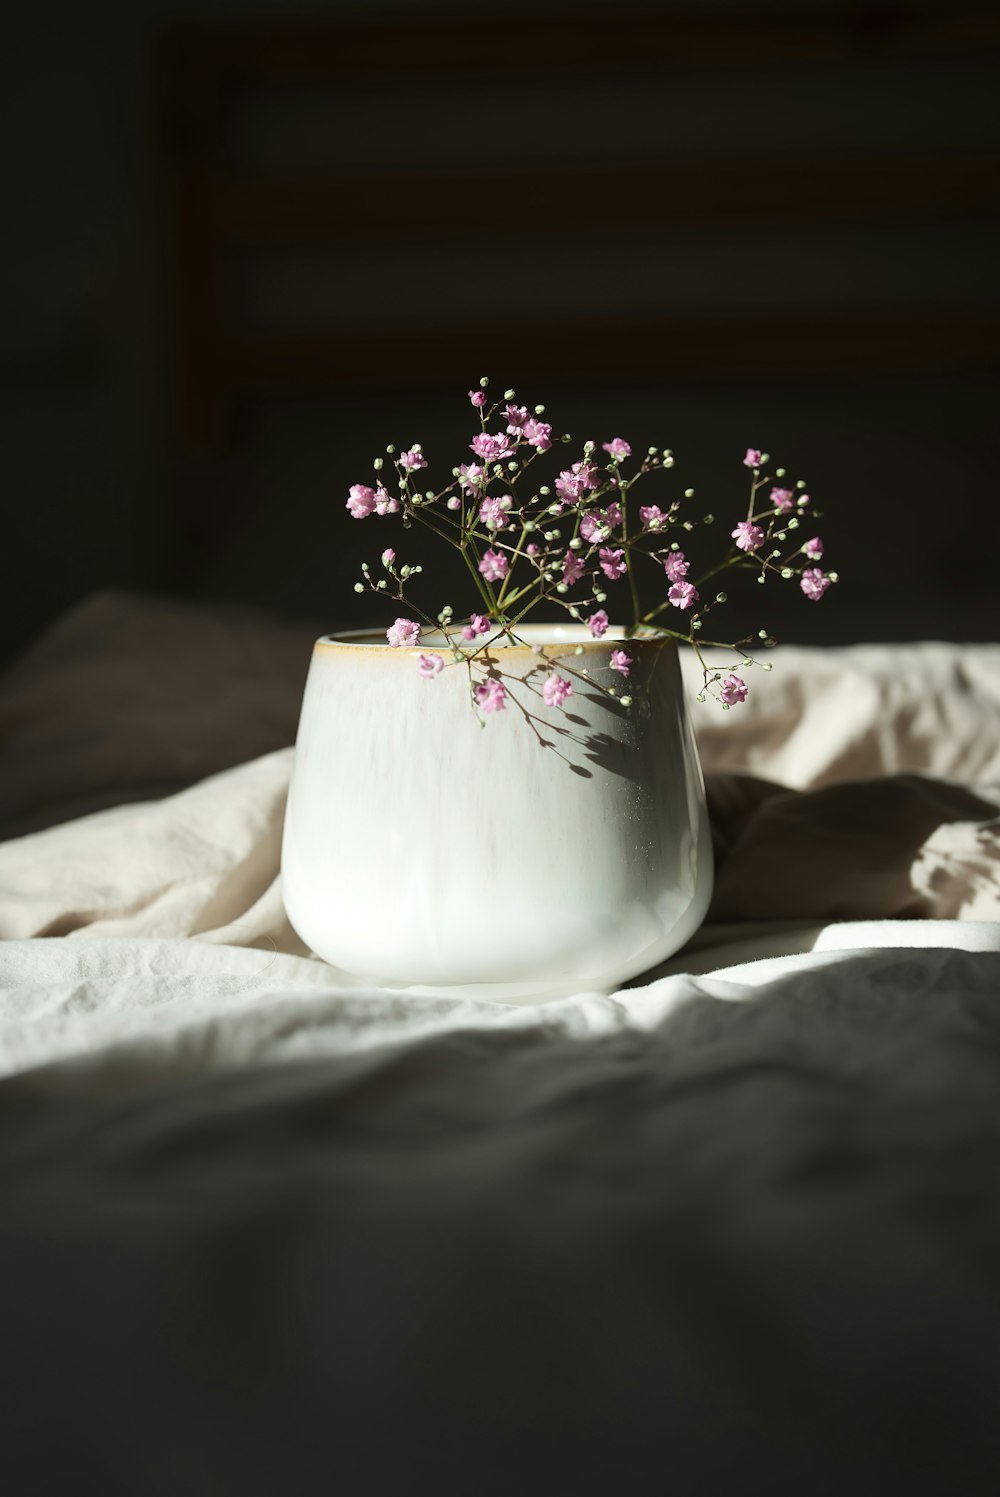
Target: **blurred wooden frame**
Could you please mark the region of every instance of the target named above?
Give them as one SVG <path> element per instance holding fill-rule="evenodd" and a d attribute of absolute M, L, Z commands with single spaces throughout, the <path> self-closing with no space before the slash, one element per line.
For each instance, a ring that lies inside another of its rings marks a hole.
<path fill-rule="evenodd" d="M 175 245 L 177 350 L 182 433 L 191 451 L 216 454 L 228 447 L 231 416 L 241 396 L 334 393 L 413 384 L 452 384 L 472 367 L 517 368 L 521 381 L 756 380 L 972 367 L 1000 363 L 1000 317 L 994 309 L 742 319 L 547 324 L 527 315 L 493 327 L 332 331 L 308 336 L 259 335 L 227 326 L 223 313 L 227 275 L 237 253 L 264 245 L 322 245 L 363 221 L 369 236 L 397 232 L 396 203 L 406 196 L 408 233 L 433 238 L 449 233 L 455 203 L 471 198 L 479 180 L 469 171 L 374 174 L 340 182 L 241 177 L 226 163 L 225 116 L 233 88 L 391 81 L 396 76 L 454 76 L 474 55 L 480 75 L 573 77 L 605 69 L 610 56 L 625 70 L 666 73 L 679 67 L 711 68 L 980 53 L 1000 49 L 1000 16 L 991 10 L 865 7 L 851 13 L 771 12 L 752 17 L 567 16 L 530 19 L 530 46 L 510 48 L 499 19 L 386 20 L 379 23 L 183 25 L 163 40 L 161 77 Z M 1000 163 L 996 156 L 892 156 L 882 159 L 741 161 L 604 168 L 626 199 L 642 198 L 647 229 L 664 231 L 681 216 L 686 225 L 811 222 L 996 211 L 1000 206 Z M 544 225 L 551 200 L 551 173 L 518 169 L 509 182 L 533 223 Z M 569 199 L 593 185 L 591 171 L 562 169 L 559 186 Z"/>

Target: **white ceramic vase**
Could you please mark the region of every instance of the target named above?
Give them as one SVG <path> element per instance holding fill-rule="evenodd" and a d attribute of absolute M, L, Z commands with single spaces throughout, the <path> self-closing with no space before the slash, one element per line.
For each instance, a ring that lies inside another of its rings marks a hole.
<path fill-rule="evenodd" d="M 361 633 L 317 640 L 304 694 L 286 817 L 282 858 L 284 902 L 293 928 L 316 954 L 356 979 L 418 994 L 473 996 L 519 1004 L 617 986 L 675 953 L 702 922 L 712 889 L 712 858 L 702 776 L 687 715 L 675 644 L 662 638 L 624 641 L 620 629 L 595 642 L 584 626 L 519 626 L 525 644 L 490 644 L 487 659 L 456 662 L 443 640 L 413 648 L 390 648 L 382 635 Z M 491 675 L 503 681 L 506 707 L 481 721 L 471 703 L 471 686 Z M 574 689 L 562 707 L 546 707 L 540 689 L 552 663 Z M 441 654 L 446 666 L 430 681 L 418 672 L 419 655 Z M 625 648 L 633 661 L 627 683 L 609 665 L 614 648 Z M 627 710 L 610 692 L 633 699 Z"/>

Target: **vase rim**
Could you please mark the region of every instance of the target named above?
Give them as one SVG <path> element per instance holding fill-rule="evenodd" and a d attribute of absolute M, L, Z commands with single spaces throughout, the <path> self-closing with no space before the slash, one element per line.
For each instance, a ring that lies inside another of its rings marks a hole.
<path fill-rule="evenodd" d="M 424 651 L 450 652 L 455 647 L 476 651 L 488 646 L 491 651 L 501 650 L 505 653 L 530 653 L 534 646 L 566 646 L 596 651 L 615 646 L 663 646 L 677 643 L 673 637 L 662 632 L 647 628 L 643 633 L 627 638 L 624 625 L 610 625 L 602 637 L 594 638 L 586 624 L 537 623 L 520 625 L 517 630 L 520 643 L 503 643 L 501 631 L 494 631 L 470 641 L 457 640 L 455 646 L 448 642 L 439 630 L 428 631 L 418 644 L 411 646 L 390 646 L 384 631 L 370 628 L 344 631 L 322 636 L 315 641 L 315 649 L 336 649 L 385 650 L 397 656 Z"/>

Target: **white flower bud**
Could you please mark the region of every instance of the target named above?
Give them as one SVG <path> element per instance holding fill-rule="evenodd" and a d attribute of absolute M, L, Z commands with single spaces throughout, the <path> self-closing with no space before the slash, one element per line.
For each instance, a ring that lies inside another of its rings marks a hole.
<path fill-rule="evenodd" d="M 574 650 L 574 654 L 578 656 L 584 654 L 584 647 L 581 645 L 577 645 Z"/>
<path fill-rule="evenodd" d="M 768 662 L 764 662 L 761 666 L 762 670 L 767 672 L 772 671 L 773 667 L 772 663 Z"/>
<path fill-rule="evenodd" d="M 788 529 L 793 530 L 798 528 L 800 524 L 799 518 L 793 516 L 787 522 Z"/>
<path fill-rule="evenodd" d="M 411 568 L 407 565 L 400 566 L 399 573 L 400 577 L 405 580 L 411 575 Z"/>
<path fill-rule="evenodd" d="M 551 491 L 548 485 L 542 485 L 539 490 L 539 496 L 548 496 Z"/>
<path fill-rule="evenodd" d="M 606 592 L 600 591 L 595 593 L 595 601 L 602 603 L 607 600 L 607 596 Z"/>
<path fill-rule="evenodd" d="M 564 582 L 560 582 L 557 586 L 556 591 L 561 594 L 565 594 L 568 590 L 568 585 Z"/>
<path fill-rule="evenodd" d="M 396 450 L 394 444 L 389 444 L 386 448 L 386 454 L 390 455 L 394 454 Z"/>
<path fill-rule="evenodd" d="M 632 700 L 631 696 L 626 695 L 620 698 L 621 705 L 626 708 L 632 707 Z"/>
<path fill-rule="evenodd" d="M 684 497 L 688 499 L 694 497 L 695 490 L 693 488 L 689 488 L 684 490 Z"/>
<path fill-rule="evenodd" d="M 663 466 L 668 468 L 674 466 L 674 460 L 673 456 L 668 456 L 663 459 Z"/>
<path fill-rule="evenodd" d="M 544 404 L 539 404 L 534 407 L 534 411 L 535 415 L 540 416 L 544 414 L 545 410 Z"/>
<path fill-rule="evenodd" d="M 783 579 L 789 579 L 793 574 L 792 569 L 787 567 L 783 567 L 781 571 L 781 575 Z"/>
<path fill-rule="evenodd" d="M 376 471 L 380 471 L 384 467 L 384 462 L 383 458 L 379 457 L 373 461 L 373 466 Z"/>
<path fill-rule="evenodd" d="M 354 586 L 354 590 L 358 593 L 362 593 L 365 591 L 365 587 L 363 583 L 357 582 Z"/>
<path fill-rule="evenodd" d="M 782 478 L 786 475 L 786 468 L 780 467 L 776 469 L 775 477 Z"/>
<path fill-rule="evenodd" d="M 575 551 L 581 549 L 584 543 L 580 537 L 573 537 L 569 542 L 569 548 Z"/>
<path fill-rule="evenodd" d="M 507 389 L 504 393 L 504 399 L 508 401 L 512 401 L 515 397 L 515 393 L 514 389 Z"/>
<path fill-rule="evenodd" d="M 481 388 L 484 389 L 488 387 L 489 381 L 489 377 L 482 377 L 479 382 Z"/>

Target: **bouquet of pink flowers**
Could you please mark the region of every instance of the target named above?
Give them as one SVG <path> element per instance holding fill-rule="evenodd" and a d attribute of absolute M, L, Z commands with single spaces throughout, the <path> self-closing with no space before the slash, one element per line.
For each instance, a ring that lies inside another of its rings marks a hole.
<path fill-rule="evenodd" d="M 649 448 L 628 472 L 633 450 L 623 438 L 584 443 L 581 455 L 546 483 L 535 464 L 556 445 L 572 441 L 544 420 L 545 407 L 518 405 L 513 389 L 491 404 L 486 378 L 468 396 L 481 421 L 469 444 L 471 459 L 452 469 L 450 482 L 441 489 L 422 489 L 420 476 L 429 465 L 419 442 L 402 451 L 387 446 L 390 481 L 385 457 L 374 459 L 374 485 L 354 484 L 346 504 L 354 519 L 399 515 L 404 528 L 418 523 L 458 550 L 477 594 L 477 611 L 459 615 L 447 604 L 432 616 L 416 605 L 406 591 L 423 567 L 400 562 L 392 546 L 381 551 L 381 576 L 366 562 L 356 591 L 371 591 L 405 609 L 385 632 L 390 646 L 419 648 L 426 632 L 443 639 L 454 661 L 469 662 L 495 643 L 518 642 L 518 624 L 542 606 L 586 627 L 597 641 L 609 630 L 611 596 L 627 598 L 629 617 L 609 665 L 625 682 L 632 664 L 627 640 L 652 633 L 684 641 L 695 650 L 705 677 L 698 699 L 711 695 L 727 709 L 744 701 L 749 689 L 738 671 L 758 664 L 747 648 L 757 639 L 767 648 L 775 642 L 765 629 L 734 641 L 705 638 L 705 619 L 728 600 L 725 592 L 702 590 L 728 570 L 752 569 L 762 584 L 769 573 L 786 581 L 796 579 L 805 598 L 818 602 L 838 576 L 819 567 L 825 549 L 819 536 L 798 540 L 804 521 L 817 516 L 803 482 L 788 483 L 783 467 L 767 473 L 769 454 L 750 447 L 741 461 L 750 474 L 748 502 L 729 534 L 721 559 L 694 575 L 683 545 L 697 523 L 687 515 L 695 491 L 645 504 L 633 490 L 674 465 L 671 449 Z M 492 676 L 473 688 L 473 705 L 486 714 L 504 709 L 503 683 Z M 573 691 L 571 681 L 552 670 L 541 689 L 546 706 L 560 708 Z M 637 573 L 644 567 L 659 579 L 660 600 L 643 610 Z M 417 653 L 415 668 L 430 681 L 445 667 L 444 653 Z M 737 657 L 729 671 L 707 664 L 700 650 L 707 645 L 733 650 Z M 708 513 L 698 523 L 712 526 L 716 518 Z M 617 698 L 625 708 L 631 704 L 626 691 Z"/>

